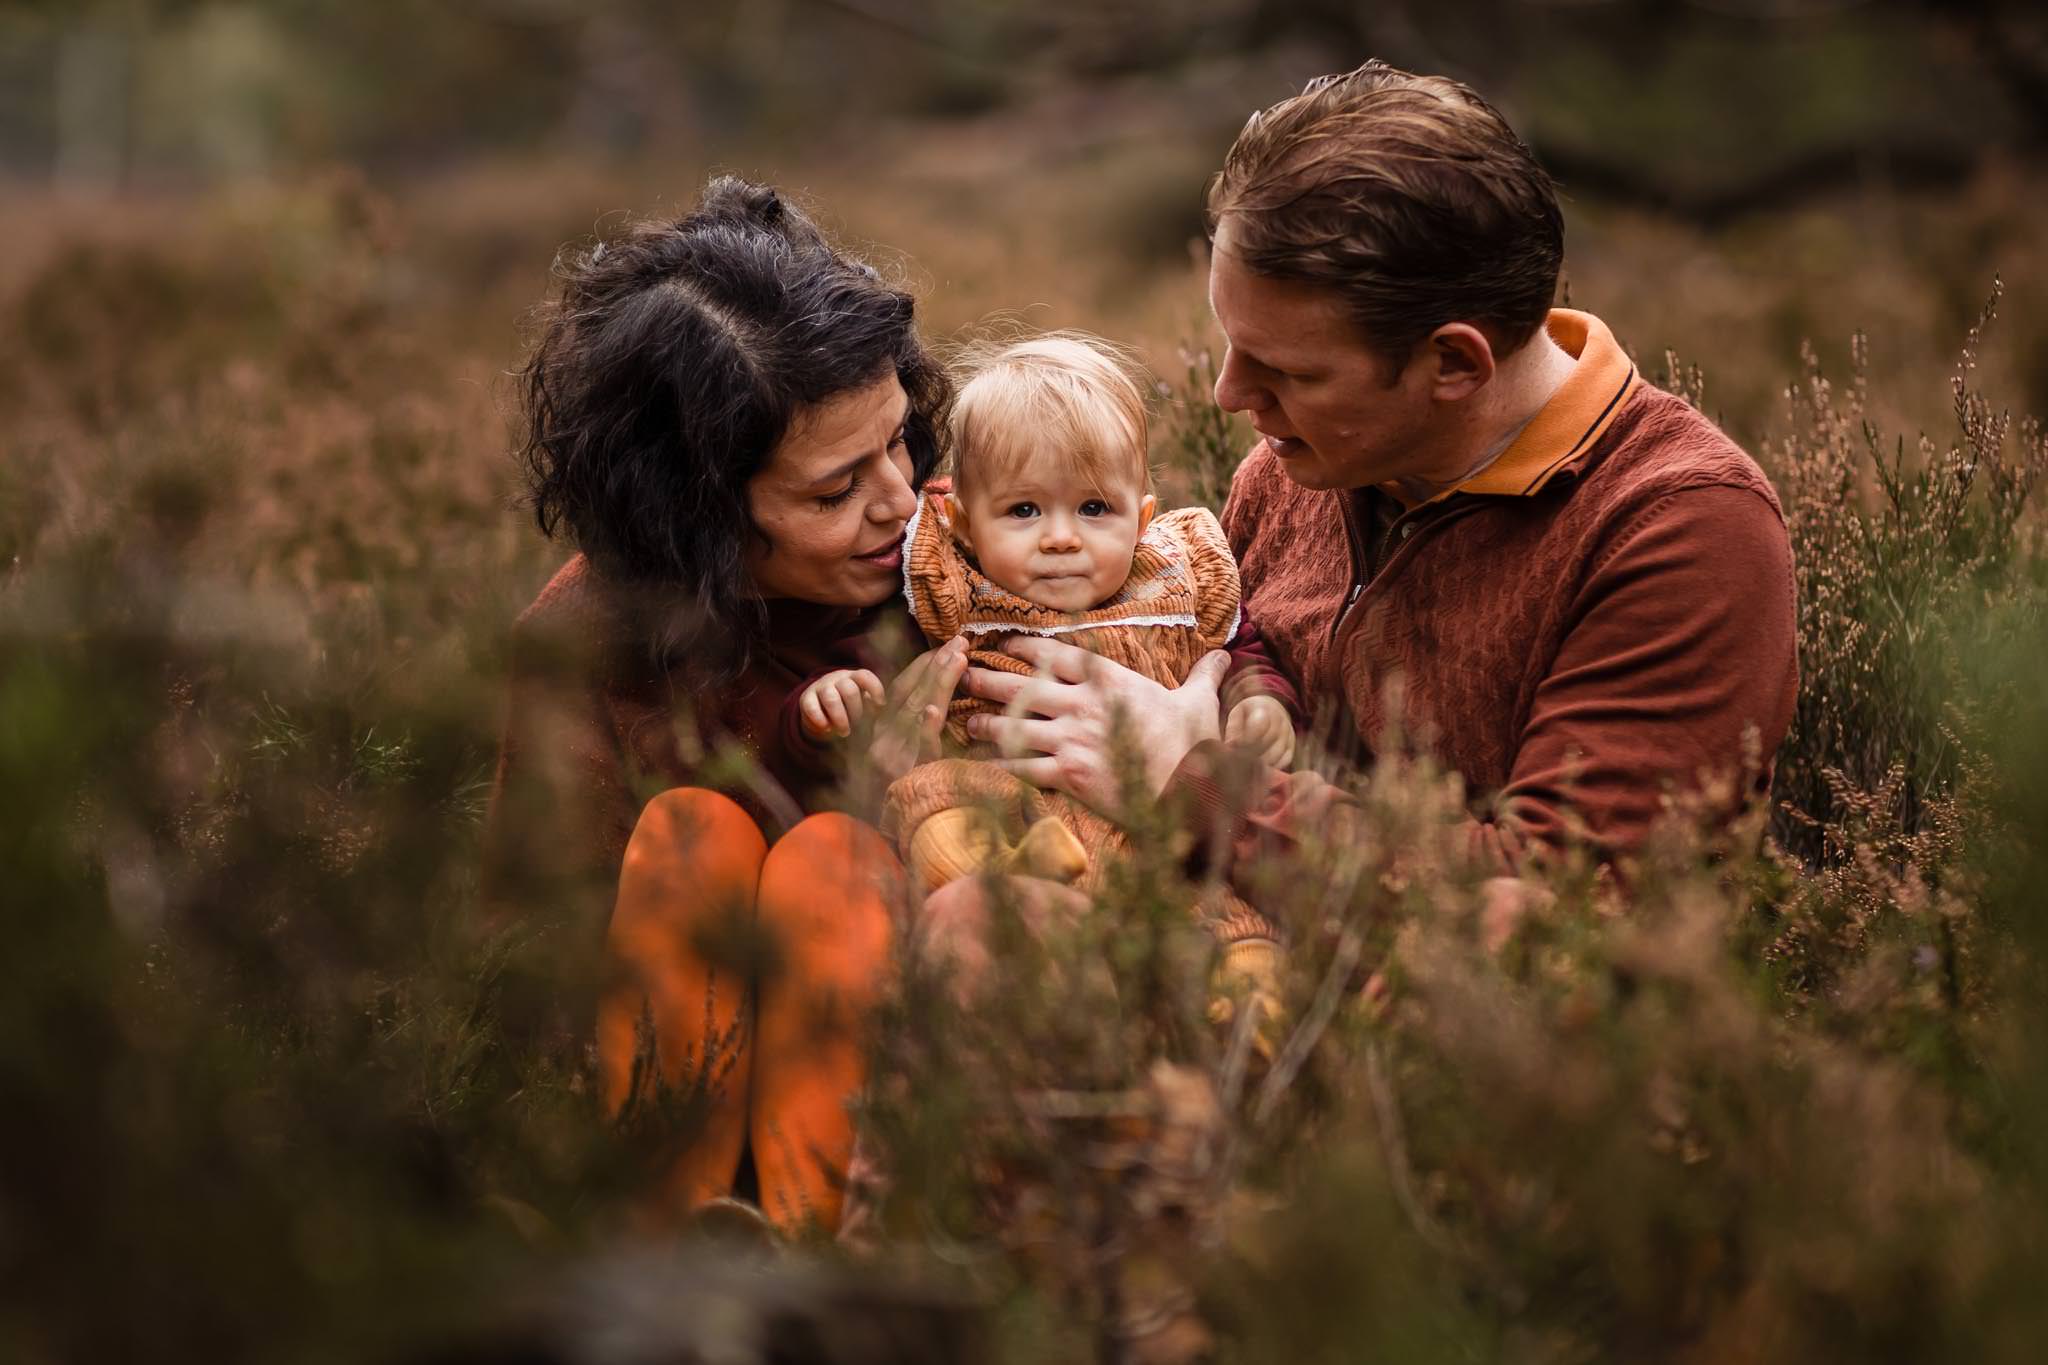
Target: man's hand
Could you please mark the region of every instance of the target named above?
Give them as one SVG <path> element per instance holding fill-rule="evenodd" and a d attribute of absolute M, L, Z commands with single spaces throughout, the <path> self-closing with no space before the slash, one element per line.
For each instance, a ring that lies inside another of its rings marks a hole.
<path fill-rule="evenodd" d="M 849 670 L 842 669 L 825 674 L 806 687 L 799 696 L 799 713 L 803 729 L 812 739 L 847 738 L 861 719 L 870 703 L 879 706 L 887 694 L 874 672 L 865 669 Z"/>
<path fill-rule="evenodd" d="M 1123 793 L 1116 766 L 1116 737 L 1120 727 L 1133 753 L 1143 762 L 1143 790 L 1157 796 L 1190 749 L 1201 741 L 1218 738 L 1218 687 L 1230 660 L 1218 650 L 1200 660 L 1179 689 L 1169 689 L 1140 674 L 1067 643 L 1043 637 L 1019 636 L 1004 643 L 1003 651 L 1038 667 L 1035 678 L 974 668 L 966 673 L 969 693 L 1005 706 L 1007 714 L 970 717 L 970 734 L 997 743 L 1005 768 L 1041 788 L 1061 791 L 1104 813 L 1114 814 Z"/>
<path fill-rule="evenodd" d="M 889 687 L 887 705 L 878 722 L 868 757 L 886 781 L 895 781 L 919 763 L 938 757 L 949 703 L 967 666 L 968 646 L 964 635 L 953 639 L 913 660 Z"/>
<path fill-rule="evenodd" d="M 1296 739 L 1293 724 L 1284 705 L 1272 696 L 1256 695 L 1245 699 L 1233 707 L 1226 718 L 1223 737 L 1226 743 L 1258 753 L 1266 764 L 1283 770 L 1293 757 Z"/>

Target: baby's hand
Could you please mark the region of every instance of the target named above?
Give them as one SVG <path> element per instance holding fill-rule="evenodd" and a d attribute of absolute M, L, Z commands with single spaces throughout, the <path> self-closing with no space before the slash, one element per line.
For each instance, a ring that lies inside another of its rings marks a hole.
<path fill-rule="evenodd" d="M 1295 745 L 1295 732 L 1287 710 L 1281 702 L 1270 696 L 1256 695 L 1247 698 L 1232 707 L 1226 719 L 1223 740 L 1233 746 L 1259 750 L 1264 761 L 1275 767 L 1285 768 L 1293 756 Z"/>
<path fill-rule="evenodd" d="M 815 739 L 849 737 L 870 702 L 880 706 L 887 693 L 872 670 L 834 670 L 806 686 L 799 699 L 800 720 L 805 733 Z"/>

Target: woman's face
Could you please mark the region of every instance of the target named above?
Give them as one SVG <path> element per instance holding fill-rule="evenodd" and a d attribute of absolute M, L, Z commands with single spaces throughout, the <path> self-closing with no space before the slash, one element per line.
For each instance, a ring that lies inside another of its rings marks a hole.
<path fill-rule="evenodd" d="M 864 608 L 879 604 L 901 587 L 902 533 L 916 507 L 912 459 L 903 434 L 910 403 L 894 371 L 866 388 L 845 392 L 801 412 L 747 489 L 749 509 L 761 536 L 750 538 L 746 563 L 761 596 Z"/>

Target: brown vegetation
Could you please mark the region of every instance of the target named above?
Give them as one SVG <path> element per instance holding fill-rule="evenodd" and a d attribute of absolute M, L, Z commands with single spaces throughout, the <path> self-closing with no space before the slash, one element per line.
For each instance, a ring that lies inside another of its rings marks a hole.
<path fill-rule="evenodd" d="M 1208 1017 L 1203 944 L 1156 838 L 1069 938 L 1006 941 L 999 1003 L 960 1018 L 942 984 L 910 974 L 884 1031 L 873 1132 L 890 1183 L 877 1214 L 892 1284 L 945 1283 L 982 1305 L 1005 1360 L 1128 1355 L 1204 1337 L 1229 1359 L 2031 1358 L 2045 1331 L 2037 1288 L 2048 1124 L 2039 994 L 2044 759 L 2040 434 L 1984 395 L 2040 396 L 2041 280 L 2021 244 L 2035 191 L 1988 181 L 1945 205 L 1883 203 L 1719 237 L 1591 209 L 1574 225 L 1573 294 L 1629 338 L 1698 358 L 1724 415 L 1786 491 L 1803 581 L 1803 695 L 1775 806 L 1710 847 L 1680 811 L 1621 893 L 1588 867 L 1562 868 L 1544 894 L 1507 899 L 1443 837 L 1464 799 L 1453 776 L 1390 760 L 1363 780 L 1377 841 L 1275 870 L 1271 909 L 1294 933 L 1273 1059 Z M 0 832 L 14 935 L 0 972 L 1 1354 L 32 1360 L 123 1356 L 327 1359 L 411 1351 L 502 1280 L 611 1240 L 633 1180 L 689 1123 L 684 1109 L 611 1133 L 594 1116 L 583 1058 L 549 1026 L 595 972 L 588 948 L 533 923 L 481 940 L 474 932 L 474 834 L 500 713 L 503 631 L 554 559 L 510 507 L 503 380 L 554 243 L 589 229 L 594 206 L 679 200 L 693 176 L 513 165 L 389 199 L 349 172 L 262 192 L 101 207 L 11 202 L 0 295 Z M 888 184 L 789 166 L 851 233 L 899 248 L 941 334 L 1002 308 L 1137 341 L 1176 388 L 1160 450 L 1167 492 L 1216 499 L 1242 435 L 1203 411 L 1200 278 L 1184 258 L 1115 237 L 1116 211 L 1085 188 L 1143 166 L 1137 149 L 996 184 L 953 169 L 934 135 Z M 2002 316 L 1947 384 L 1991 261 L 2013 246 Z M 1799 334 L 1871 327 L 1851 366 L 1793 361 Z"/>

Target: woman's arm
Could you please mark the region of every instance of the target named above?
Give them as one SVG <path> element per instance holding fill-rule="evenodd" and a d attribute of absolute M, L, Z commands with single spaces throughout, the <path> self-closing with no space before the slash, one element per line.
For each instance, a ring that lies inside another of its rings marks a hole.
<path fill-rule="evenodd" d="M 509 702 L 483 840 L 483 900 L 488 917 L 499 924 L 546 909 L 588 925 L 601 937 L 610 909 L 610 890 L 639 806 L 626 781 L 623 761 L 594 689 L 563 655 L 515 632 Z"/>

